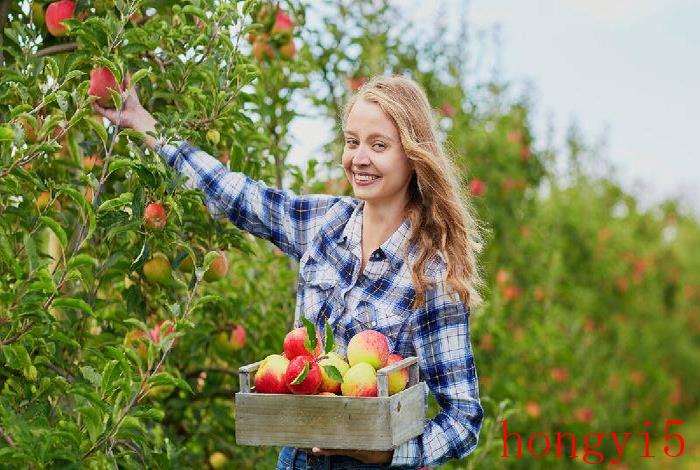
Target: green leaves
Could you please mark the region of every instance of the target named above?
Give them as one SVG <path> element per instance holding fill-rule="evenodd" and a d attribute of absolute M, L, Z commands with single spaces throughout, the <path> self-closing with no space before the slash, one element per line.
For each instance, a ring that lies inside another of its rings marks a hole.
<path fill-rule="evenodd" d="M 343 383 L 343 379 L 342 375 L 338 369 L 335 366 L 331 365 L 324 365 L 322 366 L 327 375 L 333 380 L 340 383 Z"/>
<path fill-rule="evenodd" d="M 307 337 L 304 344 L 306 348 L 309 353 L 313 353 L 316 349 L 318 342 L 315 327 L 313 323 L 305 317 L 301 317 L 302 322 L 306 328 L 307 333 Z"/>
<path fill-rule="evenodd" d="M 303 369 L 291 383 L 293 385 L 298 385 L 302 383 L 307 376 L 310 369 L 308 363 L 305 363 Z"/>
<path fill-rule="evenodd" d="M 32 363 L 31 359 L 24 345 L 20 342 L 16 342 L 3 346 L 1 350 L 5 358 L 6 365 L 11 368 L 20 371 L 28 381 L 36 381 L 38 374 L 37 368 Z"/>
<path fill-rule="evenodd" d="M 49 217 L 45 216 L 40 216 L 41 222 L 51 230 L 55 234 L 59 241 L 63 249 L 65 249 L 67 245 L 67 236 L 64 230 L 56 221 Z"/>
<path fill-rule="evenodd" d="M 157 386 L 172 385 L 177 387 L 191 394 L 193 392 L 191 388 L 187 382 L 180 378 L 176 377 L 169 373 L 165 372 L 161 372 L 153 376 L 148 380 L 148 384 L 153 386 Z"/>

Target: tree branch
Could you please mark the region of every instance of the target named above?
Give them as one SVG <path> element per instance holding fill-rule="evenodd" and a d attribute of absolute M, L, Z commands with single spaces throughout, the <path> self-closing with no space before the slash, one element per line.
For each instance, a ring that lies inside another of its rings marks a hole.
<path fill-rule="evenodd" d="M 65 43 L 51 46 L 38 50 L 36 54 L 37 57 L 42 57 L 56 54 L 64 52 L 69 52 L 78 49 L 78 42 L 68 42 L 70 43 Z"/>
<path fill-rule="evenodd" d="M 15 448 L 15 444 L 10 435 L 6 433 L 2 427 L 0 427 L 0 436 L 7 442 L 10 447 Z"/>

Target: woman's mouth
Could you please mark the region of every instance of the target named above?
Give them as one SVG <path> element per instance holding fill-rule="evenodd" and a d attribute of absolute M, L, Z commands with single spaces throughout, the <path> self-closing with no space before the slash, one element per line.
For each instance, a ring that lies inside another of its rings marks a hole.
<path fill-rule="evenodd" d="M 356 184 L 360 186 L 368 186 L 373 184 L 382 178 L 375 175 L 367 174 L 363 174 L 353 173 L 353 177 Z"/>

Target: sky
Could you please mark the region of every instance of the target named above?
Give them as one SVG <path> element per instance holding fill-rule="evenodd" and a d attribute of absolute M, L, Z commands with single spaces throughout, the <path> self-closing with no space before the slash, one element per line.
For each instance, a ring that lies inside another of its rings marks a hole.
<path fill-rule="evenodd" d="M 441 1 L 395 0 L 394 3 L 427 27 L 426 18 L 442 17 L 452 32 L 460 27 L 460 12 L 465 11 L 470 31 L 489 30 L 498 25 L 500 46 L 489 48 L 501 77 L 515 86 L 531 90 L 536 144 L 544 145 L 547 128 L 553 125 L 556 145 L 560 147 L 567 127 L 574 120 L 588 142 L 606 142 L 600 156 L 612 164 L 614 178 L 639 198 L 643 207 L 677 195 L 689 209 L 700 215 L 700 146 L 695 143 L 700 137 L 700 27 L 700 0 L 447 0 Z M 314 119 L 303 119 L 292 125 L 292 134 L 297 139 L 289 159 L 298 164 L 329 137 L 330 124 Z"/>

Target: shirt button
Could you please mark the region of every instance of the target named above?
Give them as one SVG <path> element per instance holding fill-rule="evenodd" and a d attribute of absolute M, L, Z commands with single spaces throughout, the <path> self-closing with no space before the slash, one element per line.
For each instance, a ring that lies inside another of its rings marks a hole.
<path fill-rule="evenodd" d="M 371 326 L 375 327 L 377 322 L 376 321 L 372 321 L 371 324 Z"/>

